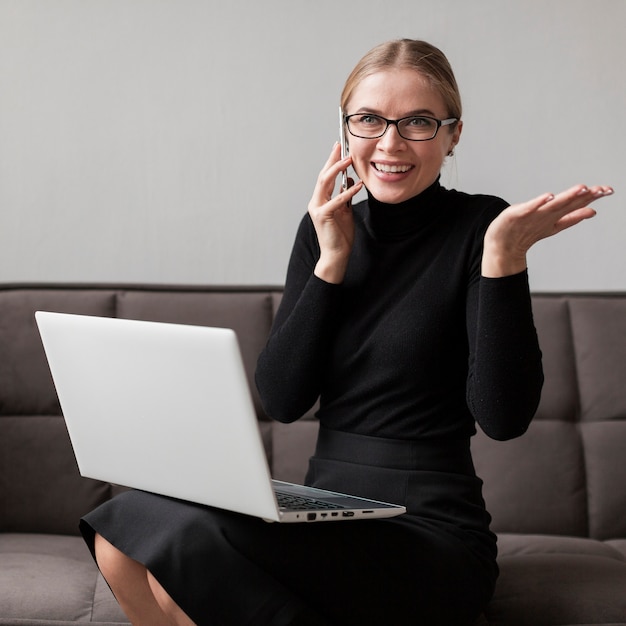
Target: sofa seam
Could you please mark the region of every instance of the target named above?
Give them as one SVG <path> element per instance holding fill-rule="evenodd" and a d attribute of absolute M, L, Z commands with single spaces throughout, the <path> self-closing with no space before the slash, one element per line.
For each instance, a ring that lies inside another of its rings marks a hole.
<path fill-rule="evenodd" d="M 567 297 L 566 304 L 567 326 L 569 338 L 572 347 L 574 372 L 576 391 L 576 403 L 574 419 L 575 426 L 581 453 L 581 460 L 582 482 L 584 490 L 585 516 L 584 514 L 586 536 L 591 539 L 590 500 L 590 494 L 588 482 L 587 454 L 585 448 L 585 444 L 582 429 L 582 403 L 578 361 L 579 356 L 574 334 L 572 315 L 571 302 Z"/>

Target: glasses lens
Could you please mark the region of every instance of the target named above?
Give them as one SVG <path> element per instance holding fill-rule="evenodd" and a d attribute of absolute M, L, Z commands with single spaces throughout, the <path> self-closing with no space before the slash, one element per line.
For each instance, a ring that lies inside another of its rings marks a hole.
<path fill-rule="evenodd" d="M 374 138 L 383 134 L 387 125 L 386 120 L 376 115 L 366 114 L 358 114 L 349 117 L 347 121 L 350 132 L 356 136 L 364 138 Z"/>
<path fill-rule="evenodd" d="M 427 117 L 416 116 L 401 120 L 398 125 L 400 134 L 407 139 L 414 140 L 425 140 L 433 138 L 436 134 L 438 127 L 437 121 L 435 119 Z"/>
<path fill-rule="evenodd" d="M 439 126 L 437 120 L 433 118 L 421 116 L 413 116 L 399 120 L 397 126 L 399 133 L 403 138 L 416 141 L 433 139 L 437 132 Z M 387 120 L 377 115 L 371 114 L 356 114 L 348 117 L 347 122 L 350 133 L 356 136 L 364 138 L 377 138 L 383 135 L 387 128 Z"/>

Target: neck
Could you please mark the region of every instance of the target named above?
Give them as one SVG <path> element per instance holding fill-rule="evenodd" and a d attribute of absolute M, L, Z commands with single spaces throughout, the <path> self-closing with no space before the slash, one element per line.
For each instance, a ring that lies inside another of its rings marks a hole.
<path fill-rule="evenodd" d="M 406 238 L 420 229 L 430 218 L 432 213 L 430 209 L 434 207 L 441 189 L 438 178 L 435 182 L 419 194 L 400 203 L 392 204 L 385 203 L 378 200 L 368 192 L 369 220 L 370 231 L 375 238 L 381 240 L 396 240 Z"/>

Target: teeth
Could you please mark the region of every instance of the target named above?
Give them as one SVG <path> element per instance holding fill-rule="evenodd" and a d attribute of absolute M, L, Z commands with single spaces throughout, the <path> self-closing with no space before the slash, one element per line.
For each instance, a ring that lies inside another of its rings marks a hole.
<path fill-rule="evenodd" d="M 379 171 L 387 173 L 396 173 L 401 172 L 399 173 L 407 172 L 412 167 L 409 165 L 391 165 L 376 163 L 374 163 L 375 168 Z"/>

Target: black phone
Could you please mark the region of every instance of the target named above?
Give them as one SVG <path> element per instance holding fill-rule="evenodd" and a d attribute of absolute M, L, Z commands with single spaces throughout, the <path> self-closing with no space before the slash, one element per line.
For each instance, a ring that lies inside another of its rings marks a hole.
<path fill-rule="evenodd" d="M 348 154 L 348 147 L 346 134 L 346 130 L 345 117 L 344 112 L 341 106 L 339 108 L 339 132 L 341 151 L 341 159 L 345 158 Z M 343 171 L 342 173 L 341 190 L 344 191 L 348 188 L 347 172 Z"/>

